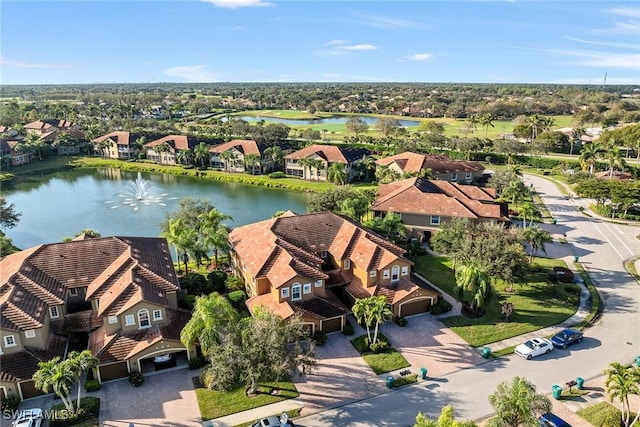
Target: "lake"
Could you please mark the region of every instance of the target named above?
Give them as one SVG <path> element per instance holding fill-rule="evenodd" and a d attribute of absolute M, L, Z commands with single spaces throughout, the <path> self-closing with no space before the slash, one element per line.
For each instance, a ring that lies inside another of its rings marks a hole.
<path fill-rule="evenodd" d="M 270 218 L 274 212 L 281 210 L 291 210 L 298 213 L 305 213 L 310 194 L 234 183 L 225 183 L 167 174 L 141 174 L 154 196 L 149 205 L 137 202 L 127 195 L 138 173 L 114 169 L 78 169 L 31 177 L 16 184 L 2 183 L 2 193 L 23 214 L 16 228 L 4 230 L 18 248 L 25 249 L 39 244 L 58 242 L 67 237 L 72 237 L 84 229 L 93 229 L 105 236 L 115 235 L 128 236 L 157 237 L 160 233 L 160 224 L 167 213 L 177 209 L 183 197 L 206 198 L 220 211 L 233 217 L 234 221 L 227 221 L 228 226 L 234 227 Z"/>
<path fill-rule="evenodd" d="M 288 125 L 310 125 L 333 124 L 339 124 L 344 125 L 348 121 L 349 117 L 338 117 L 307 120 L 285 119 L 269 117 L 247 116 L 234 116 L 234 118 L 240 119 L 249 122 L 258 122 L 262 120 L 266 122 L 271 122 L 282 123 Z M 399 120 L 400 126 L 407 127 L 418 126 L 421 122 L 413 120 Z M 369 125 L 374 125 L 377 123 L 378 119 L 374 117 L 362 116 L 360 118 Z M 223 121 L 227 119 L 224 117 Z"/>

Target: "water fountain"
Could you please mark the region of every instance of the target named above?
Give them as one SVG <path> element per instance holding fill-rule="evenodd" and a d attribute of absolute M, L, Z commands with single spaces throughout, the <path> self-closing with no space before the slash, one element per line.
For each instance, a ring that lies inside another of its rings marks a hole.
<path fill-rule="evenodd" d="M 138 210 L 141 206 L 157 205 L 166 206 L 163 202 L 168 193 L 158 194 L 155 188 L 147 180 L 143 179 L 139 171 L 136 180 L 129 180 L 128 184 L 123 193 L 117 196 L 123 199 L 120 201 L 108 201 L 104 203 L 118 203 L 111 207 L 111 209 L 115 209 L 120 207 L 127 206 L 132 207 L 134 211 Z"/>

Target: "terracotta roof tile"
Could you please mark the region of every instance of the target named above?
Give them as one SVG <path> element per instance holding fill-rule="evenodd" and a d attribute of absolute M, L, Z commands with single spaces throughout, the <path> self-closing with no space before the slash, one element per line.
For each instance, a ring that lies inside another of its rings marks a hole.
<path fill-rule="evenodd" d="M 292 303 L 290 304 L 295 314 L 299 314 L 305 317 L 314 317 L 321 320 L 324 319 L 333 318 L 347 314 L 348 310 L 320 297 L 315 297 L 315 298 Z"/>
<path fill-rule="evenodd" d="M 257 155 L 261 155 L 262 151 L 267 147 L 263 144 L 260 144 L 253 140 L 232 140 L 217 146 L 212 146 L 209 151 L 213 153 L 221 153 L 229 150 L 234 148 L 246 155 L 252 154 Z"/>
<path fill-rule="evenodd" d="M 284 319 L 286 319 L 295 314 L 290 304 L 286 301 L 281 303 L 274 299 L 271 294 L 263 294 L 253 297 L 246 301 L 246 305 L 251 313 L 255 313 L 254 312 L 256 308 L 261 306 L 273 313 Z"/>
<path fill-rule="evenodd" d="M 316 155 L 326 160 L 330 163 L 338 163 L 347 164 L 363 157 L 371 154 L 370 150 L 359 148 L 342 147 L 329 145 L 322 145 L 316 144 L 302 149 L 285 156 L 285 159 L 297 160 Z"/>
<path fill-rule="evenodd" d="M 479 162 L 454 160 L 449 157 L 441 155 L 431 155 L 409 152 L 405 152 L 396 155 L 377 160 L 375 163 L 381 166 L 389 166 L 395 162 L 403 172 L 419 172 L 424 169 L 431 169 L 434 174 L 444 174 L 457 173 L 476 172 L 485 169 Z"/>

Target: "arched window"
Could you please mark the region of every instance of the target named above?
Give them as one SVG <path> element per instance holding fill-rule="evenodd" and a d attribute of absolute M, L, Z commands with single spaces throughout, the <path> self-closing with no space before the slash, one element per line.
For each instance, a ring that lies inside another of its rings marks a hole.
<path fill-rule="evenodd" d="M 139 329 L 151 327 L 151 324 L 149 316 L 149 311 L 145 309 L 143 309 L 138 311 Z"/>
<path fill-rule="evenodd" d="M 391 280 L 394 281 L 398 281 L 400 277 L 399 275 L 399 271 L 400 271 L 398 266 L 393 266 L 392 271 L 392 276 Z"/>

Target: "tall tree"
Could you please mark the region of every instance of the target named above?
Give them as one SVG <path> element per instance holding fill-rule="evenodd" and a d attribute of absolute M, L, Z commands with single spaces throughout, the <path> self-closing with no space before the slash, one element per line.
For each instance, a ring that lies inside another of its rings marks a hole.
<path fill-rule="evenodd" d="M 586 131 L 585 127 L 580 126 L 576 126 L 571 130 L 570 155 L 573 155 L 574 147 L 580 145 L 582 136 L 583 136 Z"/>
<path fill-rule="evenodd" d="M 81 352 L 73 351 L 69 353 L 64 363 L 69 363 L 73 372 L 75 373 L 76 379 L 78 385 L 77 392 L 77 401 L 76 408 L 80 408 L 81 395 L 82 381 L 82 377 L 84 373 L 95 368 L 99 365 L 99 359 L 93 355 L 90 350 L 84 350 Z"/>
<path fill-rule="evenodd" d="M 530 196 L 530 191 L 520 179 L 516 179 L 511 181 L 506 188 L 502 191 L 501 197 L 506 199 L 510 199 L 512 204 L 514 208 L 517 208 L 518 202 L 525 200 Z"/>
<path fill-rule="evenodd" d="M 282 167 L 282 163 L 284 156 L 282 148 L 276 145 L 274 145 L 265 149 L 264 153 L 271 158 L 274 165 L 274 170 L 278 170 Z"/>
<path fill-rule="evenodd" d="M 388 117 L 382 117 L 377 120 L 375 125 L 376 129 L 378 129 L 382 134 L 386 138 L 396 133 L 402 127 L 399 120 L 394 118 Z"/>
<path fill-rule="evenodd" d="M 455 272 L 457 261 L 467 235 L 468 220 L 464 218 L 454 217 L 452 220 L 442 225 L 431 239 L 431 244 L 433 248 L 437 253 L 447 255 L 451 257 L 453 261 L 452 268 Z"/>
<path fill-rule="evenodd" d="M 225 172 L 228 172 L 228 168 L 229 164 L 234 157 L 234 156 L 230 150 L 228 150 L 219 154 L 220 161 L 221 160 L 222 160 L 225 166 Z"/>
<path fill-rule="evenodd" d="M 195 146 L 193 150 L 195 161 L 200 163 L 203 168 L 205 167 L 205 161 L 209 160 L 210 156 L 210 146 L 204 143 L 205 142 L 201 142 Z"/>
<path fill-rule="evenodd" d="M 346 168 L 345 164 L 341 163 L 332 163 L 328 170 L 328 177 L 327 175 L 328 180 L 336 184 L 344 185 L 346 181 L 347 177 L 345 170 Z"/>
<path fill-rule="evenodd" d="M 541 249 L 546 255 L 545 243 L 552 242 L 552 238 L 550 233 L 546 230 L 541 228 L 538 226 L 531 226 L 526 228 L 523 232 L 523 236 L 525 240 L 529 245 L 530 249 L 530 261 L 532 261 L 538 250 Z"/>
<path fill-rule="evenodd" d="M 517 376 L 512 379 L 511 383 L 503 382 L 498 385 L 496 391 L 489 396 L 489 401 L 494 409 L 496 415 L 487 422 L 487 427 L 503 427 L 538 426 L 538 417 L 545 413 L 550 412 L 552 408 L 551 401 L 545 395 L 537 393 L 534 385 L 523 377 Z"/>
<path fill-rule="evenodd" d="M 257 167 L 258 168 L 259 168 L 261 164 L 261 159 L 259 155 L 255 154 L 246 154 L 244 157 L 245 166 L 245 170 L 250 170 L 252 175 L 254 175 Z"/>
<path fill-rule="evenodd" d="M 626 163 L 621 150 L 616 144 L 613 140 L 606 148 L 604 154 L 604 158 L 606 161 L 609 168 L 609 177 L 612 178 L 616 167 L 620 168 L 622 170 L 626 165 Z"/>
<path fill-rule="evenodd" d="M 175 247 L 177 256 L 183 261 L 185 269 L 185 273 L 188 273 L 189 253 L 196 249 L 197 241 L 197 230 L 188 226 L 183 218 L 177 218 L 169 221 L 168 230 L 162 232 L 161 236 L 167 239 L 167 241 Z"/>
<path fill-rule="evenodd" d="M 430 419 L 420 412 L 416 417 L 416 421 L 413 427 L 478 427 L 474 422 L 469 420 L 459 421 L 455 420 L 452 405 L 448 405 L 442 408 L 439 418 L 435 420 Z"/>
<path fill-rule="evenodd" d="M 522 217 L 523 223 L 522 225 L 524 229 L 528 226 L 526 222 L 528 218 L 530 221 L 530 226 L 534 220 L 541 220 L 542 216 L 540 212 L 535 205 L 531 202 L 524 202 L 520 209 L 520 214 Z"/>
<path fill-rule="evenodd" d="M 61 361 L 59 356 L 48 361 L 38 363 L 38 369 L 33 375 L 34 386 L 46 393 L 54 392 L 56 396 L 60 397 L 65 407 L 70 414 L 74 414 L 75 410 L 70 396 L 72 387 L 76 380 L 76 375 L 71 364 L 66 361 Z"/>
<path fill-rule="evenodd" d="M 495 127 L 493 123 L 495 119 L 495 117 L 488 113 L 484 113 L 486 114 L 482 114 L 479 118 L 479 122 L 481 126 L 485 129 L 485 138 L 489 137 L 488 136 L 488 131 L 489 127 Z"/>
<path fill-rule="evenodd" d="M 221 333 L 227 330 L 229 326 L 237 322 L 239 317 L 237 312 L 233 307 L 227 298 L 220 295 L 216 292 L 206 296 L 197 296 L 191 318 L 181 331 L 180 336 L 181 341 L 185 347 L 189 348 L 196 343 L 200 344 L 203 354 L 208 355 L 215 344 L 219 342 Z"/>
<path fill-rule="evenodd" d="M 22 213 L 17 211 L 16 208 L 15 203 L 9 203 L 5 197 L 0 197 L 0 229 L 14 228 L 20 220 Z"/>
<path fill-rule="evenodd" d="M 209 212 L 200 214 L 201 225 L 199 230 L 201 239 L 205 248 L 213 248 L 216 265 L 218 264 L 218 255 L 219 251 L 228 249 L 229 244 L 228 239 L 228 228 L 222 223 L 225 221 L 234 219 L 230 216 L 219 211 L 213 207 Z"/>
<path fill-rule="evenodd" d="M 595 165 L 604 152 L 604 148 L 599 144 L 595 142 L 591 142 L 582 146 L 580 154 L 579 161 L 583 169 L 584 170 L 588 170 L 590 175 L 593 175 Z"/>
<path fill-rule="evenodd" d="M 640 416 L 640 407 L 639 407 L 633 420 L 630 420 L 631 411 L 630 404 L 630 395 L 640 396 L 640 370 L 638 367 L 624 366 L 617 362 L 612 362 L 605 372 L 606 378 L 605 385 L 610 401 L 616 400 L 620 400 L 620 408 L 622 419 L 624 426 L 633 426 L 638 420 Z"/>
<path fill-rule="evenodd" d="M 462 265 L 455 273 L 456 281 L 455 291 L 460 295 L 465 292 L 471 295 L 471 300 L 470 309 L 475 312 L 483 307 L 491 298 L 494 293 L 490 276 L 476 264 Z"/>
<path fill-rule="evenodd" d="M 366 328 L 369 346 L 371 346 L 377 342 L 379 325 L 384 323 L 393 317 L 393 313 L 385 296 L 373 296 L 366 298 L 361 298 L 356 300 L 352 308 L 352 312 L 359 323 L 364 324 Z M 372 337 L 371 333 L 371 327 L 374 326 L 374 333 Z"/>
<path fill-rule="evenodd" d="M 369 127 L 367 123 L 363 119 L 359 117 L 350 117 L 347 121 L 345 125 L 347 131 L 353 133 L 357 136 L 367 132 Z"/>

